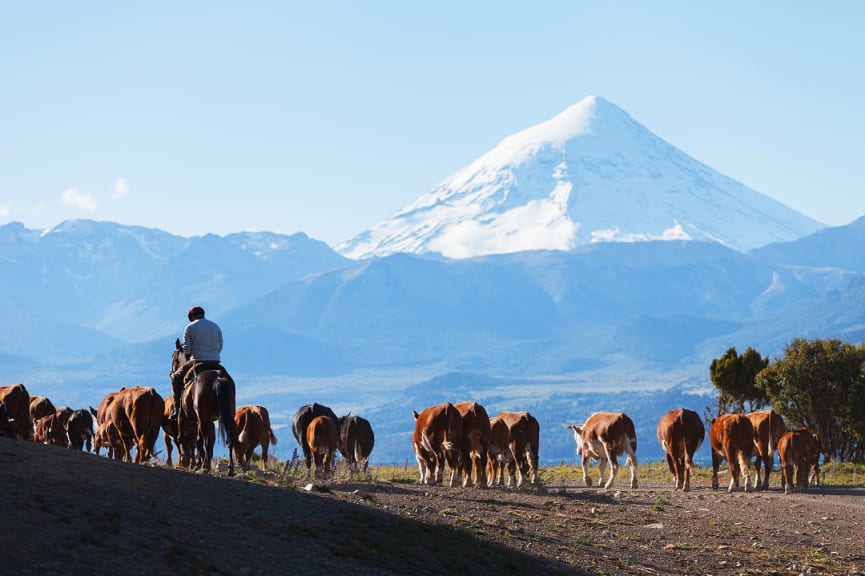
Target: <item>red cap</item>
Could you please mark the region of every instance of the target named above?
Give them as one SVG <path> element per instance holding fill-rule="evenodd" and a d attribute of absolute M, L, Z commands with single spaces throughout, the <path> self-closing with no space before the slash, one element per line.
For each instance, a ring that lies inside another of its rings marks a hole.
<path fill-rule="evenodd" d="M 200 306 L 194 306 L 188 310 L 187 315 L 190 322 L 196 318 L 200 318 L 205 316 L 205 310 Z"/>

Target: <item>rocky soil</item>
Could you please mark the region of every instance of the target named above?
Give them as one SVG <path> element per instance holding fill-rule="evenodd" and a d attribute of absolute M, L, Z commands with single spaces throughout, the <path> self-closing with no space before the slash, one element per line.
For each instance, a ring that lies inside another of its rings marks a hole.
<path fill-rule="evenodd" d="M 409 481 L 333 481 L 304 491 L 303 482 L 280 482 L 278 475 L 243 474 L 233 478 L 116 462 L 89 454 L 0 438 L 0 563 L 1 574 L 309 574 L 334 569 L 369 574 L 865 574 L 865 542 L 861 533 L 865 515 L 865 488 L 823 486 L 804 494 L 784 495 L 776 484 L 766 492 L 713 492 L 707 483 L 697 483 L 691 493 L 674 492 L 665 484 L 645 485 L 632 491 L 624 481 L 606 491 L 566 482 L 546 482 L 528 490 L 428 487 Z"/>

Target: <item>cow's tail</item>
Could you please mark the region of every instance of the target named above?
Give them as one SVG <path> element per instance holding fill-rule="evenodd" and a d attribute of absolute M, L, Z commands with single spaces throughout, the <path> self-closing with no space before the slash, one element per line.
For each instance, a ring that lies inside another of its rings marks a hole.
<path fill-rule="evenodd" d="M 268 424 L 267 431 L 269 438 L 271 444 L 276 445 L 277 443 L 277 439 L 273 432 L 272 428 L 271 428 Z"/>
<path fill-rule="evenodd" d="M 220 434 L 225 445 L 231 450 L 239 440 L 234 418 L 235 414 L 235 386 L 233 380 L 229 378 L 218 378 L 215 385 L 216 390 L 219 426 Z"/>
<path fill-rule="evenodd" d="M 768 456 L 774 460 L 774 453 L 775 449 L 774 442 L 773 424 L 775 413 L 773 409 L 770 409 L 768 419 Z M 768 469 L 767 474 L 768 476 Z"/>

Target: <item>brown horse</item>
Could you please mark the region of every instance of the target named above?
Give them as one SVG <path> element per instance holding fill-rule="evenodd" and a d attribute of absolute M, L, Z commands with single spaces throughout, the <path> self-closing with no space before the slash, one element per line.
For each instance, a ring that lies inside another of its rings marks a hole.
<path fill-rule="evenodd" d="M 186 413 L 193 414 L 197 422 L 197 444 L 203 445 L 203 469 L 210 471 L 215 441 L 214 421 L 218 420 L 220 433 L 223 441 L 229 449 L 229 475 L 234 475 L 234 447 L 237 441 L 237 432 L 235 422 L 235 383 L 223 369 L 199 371 L 188 386 L 192 388 L 184 394 L 184 408 L 180 412 L 178 418 L 178 426 L 180 430 L 184 429 Z M 188 358 L 178 338 L 175 343 L 175 349 L 172 354 L 171 375 L 187 362 Z"/>

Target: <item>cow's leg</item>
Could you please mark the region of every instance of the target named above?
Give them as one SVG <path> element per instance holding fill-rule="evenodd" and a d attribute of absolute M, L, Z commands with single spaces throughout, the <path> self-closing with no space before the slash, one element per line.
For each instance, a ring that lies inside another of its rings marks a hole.
<path fill-rule="evenodd" d="M 668 451 L 665 452 L 666 459 L 668 466 L 670 472 L 674 483 L 674 491 L 680 489 L 680 475 L 678 470 L 676 461 L 671 454 L 665 444 L 664 448 Z"/>
<path fill-rule="evenodd" d="M 808 482 L 809 486 L 811 485 L 818 486 L 820 483 L 820 473 L 819 454 L 818 454 L 815 461 L 809 467 L 810 470 L 808 478 Z"/>
<path fill-rule="evenodd" d="M 269 446 L 269 441 L 265 435 L 265 440 L 261 444 L 262 452 L 260 464 L 260 468 L 262 471 L 266 471 L 267 467 L 268 454 Z M 251 453 L 250 456 L 251 459 Z"/>
<path fill-rule="evenodd" d="M 525 455 L 528 466 L 528 470 L 529 480 L 531 484 L 535 484 L 536 481 L 537 471 L 535 464 L 537 457 L 534 453 L 532 449 L 530 443 L 526 445 Z"/>
<path fill-rule="evenodd" d="M 745 492 L 751 492 L 753 488 L 753 484 L 751 483 L 750 468 L 750 458 L 740 451 L 737 456 L 738 456 L 736 477 L 736 485 L 738 488 L 738 480 L 740 472 L 744 479 L 744 488 Z"/>
<path fill-rule="evenodd" d="M 758 452 L 754 462 L 755 474 L 755 488 L 760 489 L 762 472 L 761 470 L 763 462 L 763 459 Z"/>
<path fill-rule="evenodd" d="M 692 454 L 690 450 L 688 450 L 686 446 L 684 457 L 684 462 L 682 468 L 682 492 L 690 492 L 690 480 L 691 470 L 693 465 Z"/>
<path fill-rule="evenodd" d="M 583 454 L 582 459 L 582 464 L 583 480 L 586 486 L 592 486 L 592 481 L 590 476 L 588 473 L 588 467 L 589 457 L 585 454 Z M 603 467 L 603 461 L 602 464 Z"/>
<path fill-rule="evenodd" d="M 728 492 L 732 492 L 739 487 L 739 478 L 741 467 L 738 457 L 741 452 L 731 453 L 728 449 L 726 456 L 731 476 L 730 483 L 728 487 Z"/>
<path fill-rule="evenodd" d="M 483 487 L 488 487 L 488 482 L 486 470 L 487 452 L 487 447 L 482 446 L 479 452 L 478 457 L 477 465 L 478 469 L 478 486 Z"/>
<path fill-rule="evenodd" d="M 764 468 L 765 472 L 762 481 L 762 490 L 768 490 L 769 486 L 769 476 L 774 464 L 774 452 L 769 452 L 771 453 L 764 458 Z"/>
<path fill-rule="evenodd" d="M 716 452 L 712 449 L 712 468 L 713 470 L 711 484 L 713 490 L 719 490 L 719 485 L 718 470 L 720 466 L 722 457 Z"/>
<path fill-rule="evenodd" d="M 326 450 L 323 456 L 323 478 L 330 478 L 333 472 L 332 467 L 332 456 L 333 452 L 330 450 Z"/>
<path fill-rule="evenodd" d="M 613 483 L 618 472 L 619 466 L 615 454 L 612 450 L 611 447 L 605 444 L 604 447 L 606 456 L 609 460 L 610 466 L 610 474 L 608 480 L 603 485 L 605 489 L 608 489 Z M 603 482 L 603 474 L 600 481 Z"/>
<path fill-rule="evenodd" d="M 453 487 L 462 468 L 463 468 L 461 460 L 461 453 L 459 450 L 449 449 L 445 449 L 444 454 L 444 458 L 450 470 L 450 477 L 449 486 Z"/>
<path fill-rule="evenodd" d="M 807 491 L 808 483 L 807 481 L 809 472 L 809 466 L 806 458 L 800 458 L 800 459 L 796 467 L 796 482 L 798 489 L 802 492 Z"/>
<path fill-rule="evenodd" d="M 421 455 L 419 447 L 417 444 L 413 444 L 416 461 L 418 465 L 419 479 L 419 484 L 425 484 L 426 476 L 426 467 L 425 458 Z"/>
<path fill-rule="evenodd" d="M 627 461 L 630 472 L 630 487 L 634 489 L 638 488 L 637 470 L 638 466 L 636 456 L 631 448 L 630 442 L 626 439 L 625 449 L 627 454 Z"/>

